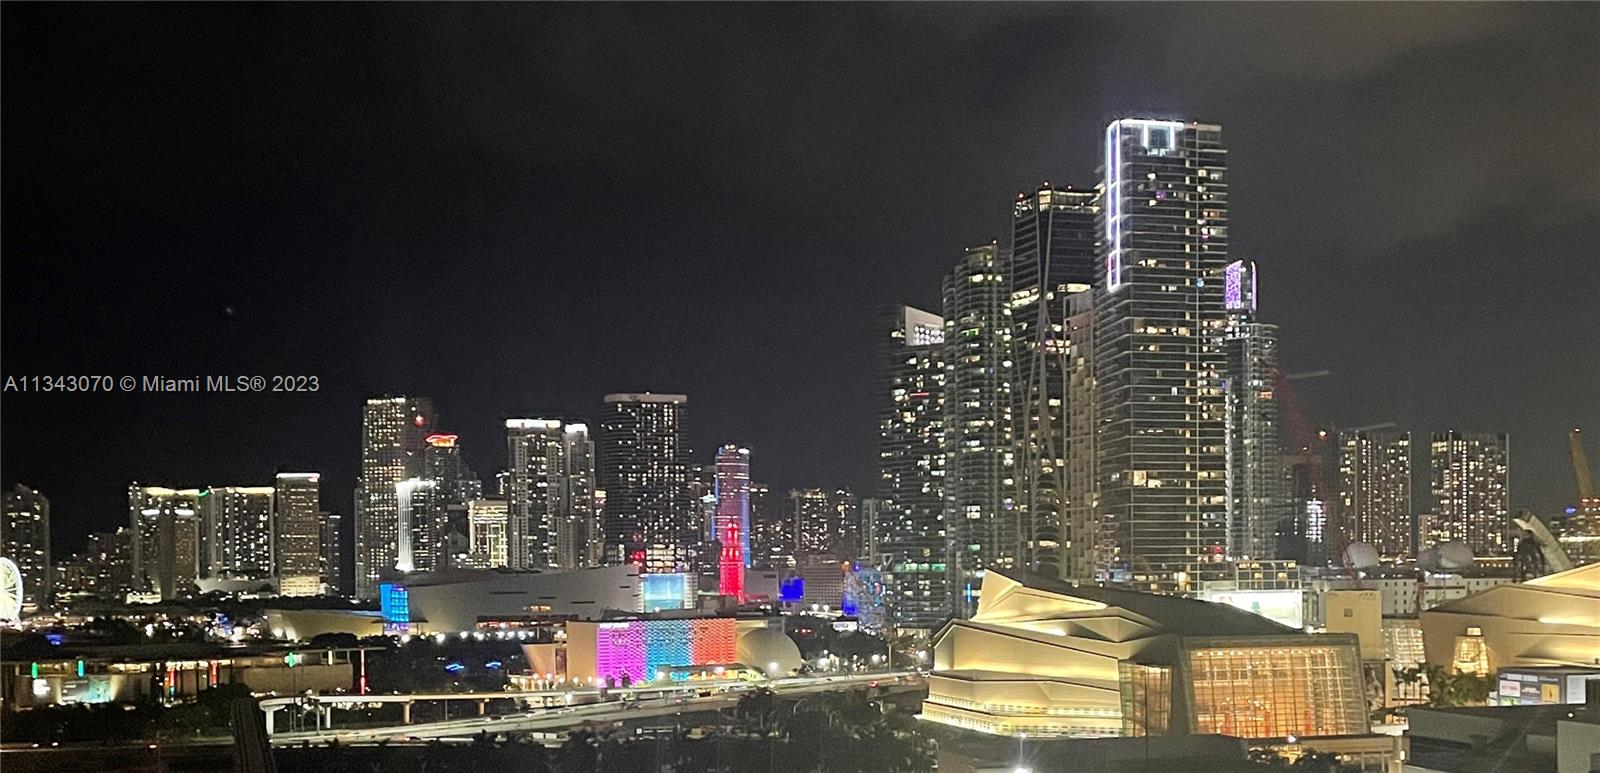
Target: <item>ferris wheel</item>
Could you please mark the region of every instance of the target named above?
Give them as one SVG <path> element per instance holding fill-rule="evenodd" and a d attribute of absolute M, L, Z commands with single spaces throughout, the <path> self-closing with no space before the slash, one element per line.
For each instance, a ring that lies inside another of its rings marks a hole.
<path fill-rule="evenodd" d="M 16 564 L 8 558 L 0 557 L 0 620 L 19 620 L 23 599 L 23 585 L 21 573 Z"/>

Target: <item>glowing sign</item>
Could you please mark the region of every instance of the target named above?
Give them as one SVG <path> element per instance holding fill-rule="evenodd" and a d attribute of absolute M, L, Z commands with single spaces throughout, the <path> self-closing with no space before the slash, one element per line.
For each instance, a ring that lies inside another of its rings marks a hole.
<path fill-rule="evenodd" d="M 642 591 L 644 611 L 648 613 L 666 609 L 680 609 L 686 607 L 685 600 L 688 595 L 688 576 L 682 573 L 652 573 L 641 575 Z"/>
<path fill-rule="evenodd" d="M 786 603 L 799 603 L 804 595 L 804 579 L 799 576 L 792 576 L 782 580 L 780 585 L 779 600 Z"/>
<path fill-rule="evenodd" d="M 1226 310 L 1231 311 L 1247 310 L 1253 313 L 1257 310 L 1256 273 L 1253 262 L 1239 260 L 1229 264 L 1225 269 L 1224 280 L 1224 305 Z"/>
<path fill-rule="evenodd" d="M 1253 613 L 1294 628 L 1301 628 L 1303 624 L 1303 592 L 1299 590 L 1204 590 L 1199 593 L 1201 600 L 1224 604 Z"/>
<path fill-rule="evenodd" d="M 423 438 L 431 447 L 452 448 L 456 447 L 459 435 L 455 434 L 436 433 Z"/>

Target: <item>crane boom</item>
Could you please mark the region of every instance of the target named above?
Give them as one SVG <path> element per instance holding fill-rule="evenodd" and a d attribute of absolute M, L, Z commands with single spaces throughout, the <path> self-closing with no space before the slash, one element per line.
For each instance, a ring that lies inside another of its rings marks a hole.
<path fill-rule="evenodd" d="M 1587 456 L 1582 442 L 1581 429 L 1573 428 L 1569 433 L 1570 452 L 1576 478 L 1580 503 L 1586 502 L 1595 498 L 1595 489 Z"/>

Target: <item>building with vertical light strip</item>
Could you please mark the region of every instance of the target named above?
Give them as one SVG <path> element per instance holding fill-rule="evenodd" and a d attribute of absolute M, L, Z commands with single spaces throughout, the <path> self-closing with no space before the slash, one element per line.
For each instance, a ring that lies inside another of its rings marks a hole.
<path fill-rule="evenodd" d="M 1067 369 L 1071 360 L 1069 331 L 1070 297 L 1090 290 L 1095 277 L 1098 208 L 1094 191 L 1054 190 L 1048 184 L 1033 194 L 1020 194 L 1013 206 L 1010 315 L 1014 328 L 1013 429 L 1016 447 L 1014 462 L 1019 562 L 1049 576 L 1062 576 L 1065 545 L 1075 537 L 1068 535 L 1068 460 L 1075 452 L 1068 447 Z"/>
<path fill-rule="evenodd" d="M 199 576 L 201 561 L 199 538 L 200 504 L 201 491 L 197 489 L 176 489 L 131 483 L 129 487 L 129 518 L 131 571 L 130 584 L 133 591 L 161 593 L 164 586 L 173 593 Z"/>
<path fill-rule="evenodd" d="M 1462 433 L 1452 430 L 1433 434 L 1430 445 L 1431 467 L 1431 487 L 1435 505 L 1426 520 L 1419 549 L 1450 541 L 1466 543 L 1475 556 L 1503 556 L 1512 554 L 1509 484 L 1509 435 L 1493 433 Z"/>
<path fill-rule="evenodd" d="M 305 596 L 322 594 L 324 587 L 322 573 L 322 524 L 320 514 L 320 475 L 316 473 L 301 473 L 285 472 L 276 474 L 274 487 L 272 536 L 274 544 L 273 557 L 273 574 L 277 577 L 279 592 L 287 596 Z"/>
<path fill-rule="evenodd" d="M 744 583 L 746 570 L 750 565 L 750 450 L 734 445 L 724 445 L 718 450 L 715 462 L 715 494 L 714 537 L 721 544 L 718 565 L 719 594 L 736 596 L 742 603 L 745 596 Z"/>
<path fill-rule="evenodd" d="M 1229 319 L 1224 304 L 1224 275 L 1228 260 L 1226 155 L 1219 125 L 1160 120 L 1120 119 L 1106 127 L 1102 215 L 1104 231 L 1096 289 L 1094 340 L 1100 428 L 1097 443 L 1101 529 L 1106 550 L 1098 559 L 1109 576 L 1123 576 L 1142 587 L 1166 590 L 1184 589 L 1198 564 L 1224 559 L 1226 549 L 1228 501 L 1224 333 Z"/>
<path fill-rule="evenodd" d="M 702 529 L 688 491 L 690 454 L 683 431 L 688 398 L 683 394 L 618 393 L 605 395 L 598 447 L 598 476 L 606 498 L 602 521 L 608 561 L 641 564 L 649 571 L 685 571 L 700 542 Z"/>
<path fill-rule="evenodd" d="M 1337 508 L 1340 546 L 1361 541 L 1372 546 L 1384 559 L 1400 559 L 1416 555 L 1413 547 L 1411 438 L 1409 432 L 1386 430 L 1342 430 L 1338 435 L 1339 503 Z"/>
<path fill-rule="evenodd" d="M 944 520 L 944 412 L 943 319 L 938 315 L 908 306 L 891 307 L 881 333 L 879 432 L 880 508 L 877 541 L 878 559 L 887 576 L 890 598 L 886 600 L 897 627 L 932 630 L 954 612 L 949 579 L 949 545 Z"/>
<path fill-rule="evenodd" d="M 400 549 L 400 518 L 397 483 L 421 476 L 425 438 L 432 433 L 435 419 L 430 399 L 398 396 L 367 399 L 363 414 L 361 465 L 355 493 L 354 510 L 355 596 L 362 599 L 377 598 L 379 581 L 395 571 Z"/>
<path fill-rule="evenodd" d="M 1229 559 L 1275 559 L 1277 551 L 1277 537 L 1291 511 L 1287 481 L 1281 468 L 1280 409 L 1276 387 L 1278 372 L 1277 326 L 1257 321 L 1257 270 L 1252 260 L 1230 262 L 1224 271 L 1224 305 L 1228 318 L 1223 344 L 1225 354 L 1227 526 Z"/>
<path fill-rule="evenodd" d="M 52 579 L 52 567 L 50 543 L 50 507 L 48 499 L 41 493 L 19 483 L 3 496 L 3 511 L 0 515 L 0 557 L 8 558 L 16 564 L 23 581 L 23 605 L 26 610 L 47 606 L 51 597 Z"/>
<path fill-rule="evenodd" d="M 946 458 L 945 517 L 953 544 L 954 567 L 963 598 L 956 613 L 966 616 L 976 601 L 976 595 L 964 589 L 977 587 L 986 568 L 1015 566 L 1019 543 L 1016 526 L 1012 413 L 1013 362 L 1010 308 L 1009 250 L 993 244 L 970 248 L 943 281 L 945 389 L 945 448 Z"/>

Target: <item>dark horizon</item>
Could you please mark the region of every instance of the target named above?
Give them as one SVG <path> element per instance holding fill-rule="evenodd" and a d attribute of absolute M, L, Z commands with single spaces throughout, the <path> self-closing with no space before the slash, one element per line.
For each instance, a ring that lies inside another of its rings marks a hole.
<path fill-rule="evenodd" d="M 940 280 L 966 247 L 1009 238 L 1009 202 L 1042 181 L 1093 187 L 1104 123 L 1127 114 L 1219 122 L 1229 151 L 1232 254 L 1260 265 L 1263 321 L 1279 324 L 1284 372 L 1331 369 L 1333 376 L 1296 383 L 1296 400 L 1313 426 L 1397 423 L 1426 454 L 1427 433 L 1453 429 L 1511 434 L 1511 504 L 1550 515 L 1577 496 L 1564 433 L 1573 425 L 1600 436 L 1600 254 L 1600 59 L 1600 11 L 1580 5 L 1321 5 L 561 6 L 85 5 L 7 3 L 0 9 L 4 105 L 1 363 L 4 375 L 309 375 L 321 378 L 317 395 L 0 394 L 0 483 L 33 485 L 50 498 L 56 555 L 80 551 L 84 533 L 126 524 L 126 485 L 266 485 L 280 465 L 324 473 L 322 508 L 350 515 L 363 398 L 386 393 L 428 396 L 486 484 L 503 465 L 505 416 L 596 417 L 606 392 L 687 393 L 689 440 L 701 462 L 727 441 L 752 448 L 752 477 L 777 489 L 874 485 L 876 312 L 899 302 L 938 312 Z"/>

